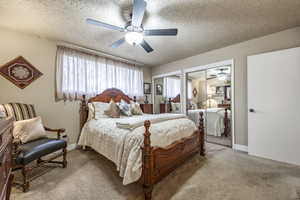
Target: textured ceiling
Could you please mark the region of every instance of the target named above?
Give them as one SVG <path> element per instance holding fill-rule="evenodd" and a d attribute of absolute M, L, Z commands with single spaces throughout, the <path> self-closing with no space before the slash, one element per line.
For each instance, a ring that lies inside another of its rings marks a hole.
<path fill-rule="evenodd" d="M 228 75 L 230 75 L 231 71 L 231 66 L 220 66 L 212 68 L 205 70 L 193 72 L 188 73 L 188 77 L 192 79 L 195 79 L 206 80 L 206 78 L 210 78 L 217 75 L 221 72 L 220 69 L 224 69 L 221 71 L 225 73 Z"/>
<path fill-rule="evenodd" d="M 158 65 L 194 55 L 211 50 L 283 30 L 300 25 L 300 0 L 148 0 L 147 13 L 144 22 L 144 27 L 148 29 L 155 28 L 179 28 L 179 33 L 177 37 L 147 37 L 146 40 L 151 44 L 155 51 L 148 54 L 141 48 L 125 44 L 117 49 L 109 48 L 110 44 L 125 34 L 86 24 L 84 20 L 88 17 L 123 27 L 130 12 L 131 0 L 0 0 L 0 27 L 34 34 L 43 37 L 66 42 L 98 50 L 151 65 Z"/>

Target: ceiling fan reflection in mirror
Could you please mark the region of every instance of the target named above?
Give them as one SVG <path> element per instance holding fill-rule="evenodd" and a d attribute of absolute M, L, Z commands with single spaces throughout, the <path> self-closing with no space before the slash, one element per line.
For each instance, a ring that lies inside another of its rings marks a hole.
<path fill-rule="evenodd" d="M 117 31 L 124 32 L 126 33 L 124 37 L 118 40 L 111 45 L 112 48 L 116 48 L 123 44 L 125 41 L 131 45 L 136 46 L 138 45 L 142 47 L 148 53 L 152 52 L 153 48 L 145 41 L 144 36 L 176 36 L 178 32 L 178 29 L 174 28 L 170 29 L 144 29 L 142 23 L 146 8 L 147 3 L 143 0 L 134 0 L 133 3 L 133 7 L 131 17 L 131 21 L 127 22 L 124 28 L 109 24 L 89 18 L 85 20 L 87 23 Z"/>
<path fill-rule="evenodd" d="M 229 72 L 227 72 L 228 70 L 228 68 L 221 68 L 217 69 L 219 72 L 217 74 L 218 79 L 221 81 L 226 81 L 228 78 Z"/>

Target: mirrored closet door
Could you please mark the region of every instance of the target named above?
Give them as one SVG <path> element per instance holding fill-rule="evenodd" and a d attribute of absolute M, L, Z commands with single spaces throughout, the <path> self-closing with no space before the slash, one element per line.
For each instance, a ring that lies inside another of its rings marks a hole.
<path fill-rule="evenodd" d="M 163 76 L 154 78 L 153 82 L 154 84 L 154 113 L 158 114 L 159 113 L 180 113 L 182 112 L 181 107 L 181 100 L 180 96 L 181 90 L 181 74 L 175 74 L 173 75 Z"/>
<path fill-rule="evenodd" d="M 208 68 L 203 70 L 195 71 L 187 73 L 187 81 L 186 85 L 187 91 L 187 113 L 188 117 L 196 123 L 200 122 L 199 121 L 199 112 L 204 112 L 206 132 L 206 141 L 212 143 L 218 144 L 226 146 L 232 146 L 231 119 L 231 65 L 222 65 Z"/>

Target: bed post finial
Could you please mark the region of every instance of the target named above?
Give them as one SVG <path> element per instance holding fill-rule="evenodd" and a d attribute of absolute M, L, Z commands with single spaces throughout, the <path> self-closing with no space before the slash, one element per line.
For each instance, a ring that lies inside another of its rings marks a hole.
<path fill-rule="evenodd" d="M 167 110 L 169 111 L 166 111 L 171 113 L 172 111 L 172 103 L 170 102 L 172 102 L 171 98 L 169 98 L 168 103 Z"/>
<path fill-rule="evenodd" d="M 143 172 L 143 188 L 144 192 L 145 200 L 151 200 L 152 196 L 153 185 L 152 180 L 152 171 L 153 167 L 152 158 L 152 151 L 151 142 L 150 138 L 151 134 L 149 131 L 150 126 L 151 124 L 149 120 L 146 120 L 144 123 L 145 130 L 144 137 L 144 147 L 142 148 L 143 160 L 143 164 L 142 168 Z"/>
<path fill-rule="evenodd" d="M 150 134 L 149 130 L 151 123 L 149 120 L 146 120 L 144 123 L 145 130 L 144 137 L 144 148 L 148 149 L 146 148 L 151 147 L 151 142 L 150 138 L 151 132 Z"/>
<path fill-rule="evenodd" d="M 205 137 L 204 122 L 204 114 L 205 113 L 201 112 L 198 114 L 200 115 L 199 122 L 199 128 L 198 126 L 199 131 L 200 149 L 200 154 L 201 156 L 205 156 Z"/>
<path fill-rule="evenodd" d="M 224 119 L 224 136 L 227 137 L 228 137 L 229 133 L 229 127 L 228 112 L 228 108 L 225 108 Z"/>

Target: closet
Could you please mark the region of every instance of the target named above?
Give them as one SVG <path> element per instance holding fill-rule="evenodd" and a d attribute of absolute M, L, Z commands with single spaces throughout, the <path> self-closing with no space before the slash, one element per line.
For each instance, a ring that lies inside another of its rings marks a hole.
<path fill-rule="evenodd" d="M 230 147 L 232 146 L 232 97 L 232 64 L 217 64 L 204 67 L 199 70 L 193 70 L 187 73 L 186 74 L 186 86 L 187 90 L 186 99 L 186 112 L 188 117 L 197 123 L 199 118 L 199 112 L 203 112 L 205 117 L 206 137 L 207 142 L 218 144 Z"/>

